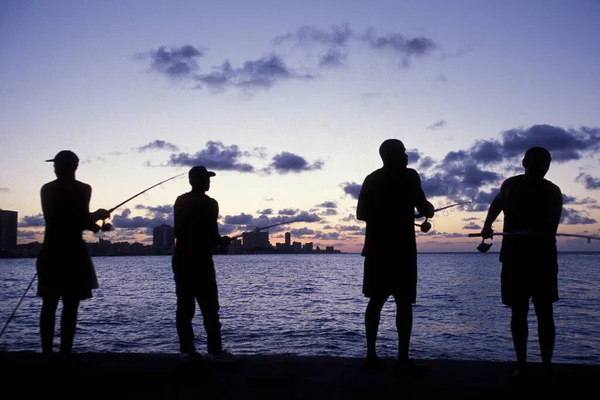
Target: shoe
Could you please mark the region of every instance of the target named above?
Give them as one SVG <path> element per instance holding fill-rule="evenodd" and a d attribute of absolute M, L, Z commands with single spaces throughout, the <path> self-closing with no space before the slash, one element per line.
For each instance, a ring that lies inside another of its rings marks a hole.
<path fill-rule="evenodd" d="M 419 375 L 423 374 L 428 371 L 428 367 L 422 364 L 417 363 L 411 359 L 400 361 L 399 359 L 394 366 L 394 371 L 399 374 Z"/>
<path fill-rule="evenodd" d="M 383 361 L 379 358 L 379 357 L 376 356 L 372 357 L 367 357 L 365 360 L 364 365 L 366 370 L 369 371 L 375 371 L 383 369 L 384 365 Z"/>
<path fill-rule="evenodd" d="M 233 355 L 231 351 L 227 350 L 222 350 L 219 354 L 215 355 L 211 354 L 207 354 L 206 358 L 211 361 L 213 362 L 220 363 L 231 363 L 236 361 L 239 359 L 237 356 Z"/>
<path fill-rule="evenodd" d="M 515 380 L 520 380 L 525 379 L 528 375 L 528 370 L 526 366 L 522 365 L 523 366 L 518 366 L 516 367 L 511 375 L 511 378 Z"/>
<path fill-rule="evenodd" d="M 180 355 L 180 359 L 185 362 L 202 361 L 204 360 L 204 356 L 200 353 L 194 351 L 192 352 L 181 353 Z"/>

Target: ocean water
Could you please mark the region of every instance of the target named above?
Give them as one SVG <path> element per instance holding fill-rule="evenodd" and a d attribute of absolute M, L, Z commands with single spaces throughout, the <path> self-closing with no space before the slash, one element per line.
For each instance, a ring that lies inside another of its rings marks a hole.
<path fill-rule="evenodd" d="M 361 294 L 363 259 L 359 254 L 335 254 L 331 255 L 223 255 L 214 256 L 218 282 L 224 347 L 238 354 L 278 354 L 364 357 L 366 350 L 364 327 L 364 313 L 367 301 Z M 420 253 L 417 303 L 414 307 L 414 321 L 410 356 L 422 359 L 450 359 L 512 361 L 515 357 L 510 334 L 510 309 L 500 303 L 500 264 L 496 253 Z M 175 326 L 176 301 L 169 257 L 94 257 L 100 288 L 94 292 L 94 298 L 81 302 L 74 352 L 119 352 L 178 353 L 178 341 Z M 554 307 L 557 332 L 554 362 L 600 364 L 600 254 L 560 253 L 559 258 L 559 300 Z M 40 350 L 38 322 L 42 299 L 35 297 L 36 280 L 0 339 L 0 351 Z M 35 274 L 35 259 L 0 259 L 0 326 L 3 327 Z M 394 357 L 397 350 L 394 303 L 391 299 L 384 305 L 378 339 L 378 354 L 384 357 Z M 529 315 L 529 361 L 540 361 L 535 314 L 532 308 Z M 206 352 L 206 346 L 201 314 L 198 309 L 194 322 L 198 351 Z M 56 333 L 58 337 L 61 305 L 59 305 Z"/>

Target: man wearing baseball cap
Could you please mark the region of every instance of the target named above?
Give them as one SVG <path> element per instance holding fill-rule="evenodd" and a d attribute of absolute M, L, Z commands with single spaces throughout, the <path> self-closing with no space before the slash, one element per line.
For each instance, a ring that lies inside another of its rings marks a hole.
<path fill-rule="evenodd" d="M 109 211 L 102 209 L 89 213 L 89 206 L 92 190 L 91 185 L 75 180 L 75 172 L 78 166 L 79 159 L 75 153 L 69 150 L 61 150 L 54 158 L 45 161 L 53 162 L 56 179 L 42 186 L 41 191 L 41 200 L 45 226 L 44 242 L 36 263 L 38 278 L 37 295 L 43 299 L 40 320 L 40 330 L 43 355 L 52 356 L 56 312 L 59 300 L 63 300 L 63 309 L 61 319 L 61 330 L 60 353 L 67 361 L 71 355 L 76 325 L 79 302 L 92 297 L 92 289 L 97 289 L 98 285 L 93 264 L 82 236 L 84 229 L 96 232 L 100 229 L 96 222 L 110 217 Z"/>
<path fill-rule="evenodd" d="M 172 262 L 177 298 L 176 325 L 180 344 L 180 352 L 184 358 L 194 358 L 199 355 L 195 349 L 192 322 L 195 312 L 195 302 L 198 302 L 202 314 L 207 337 L 208 358 L 214 361 L 229 362 L 235 359 L 231 352 L 222 349 L 221 326 L 219 319 L 219 306 L 217 285 L 212 255 L 215 248 L 228 245 L 232 239 L 226 236 L 221 237 L 218 231 L 219 206 L 216 200 L 206 195 L 210 185 L 210 178 L 217 175 L 203 166 L 194 166 L 189 172 L 189 180 L 192 190 L 177 197 L 174 207 L 175 250 Z"/>

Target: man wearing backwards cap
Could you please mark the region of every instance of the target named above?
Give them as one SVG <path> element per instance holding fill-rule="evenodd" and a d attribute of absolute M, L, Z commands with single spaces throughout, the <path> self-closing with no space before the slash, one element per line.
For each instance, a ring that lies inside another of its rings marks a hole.
<path fill-rule="evenodd" d="M 89 207 L 92 191 L 91 186 L 75 179 L 75 174 L 79 160 L 76 154 L 68 150 L 62 150 L 52 159 L 45 161 L 54 163 L 54 169 L 57 179 L 42 186 L 41 191 L 41 201 L 45 224 L 44 242 L 37 261 L 38 285 L 37 295 L 43 299 L 40 320 L 40 330 L 43 355 L 52 356 L 56 310 L 59 301 L 62 297 L 63 305 L 61 325 L 60 355 L 67 357 L 71 355 L 77 319 L 77 314 L 80 300 L 91 298 L 93 289 L 98 287 L 95 271 L 85 243 L 82 238 L 82 231 L 87 230 L 97 232 L 99 228 L 95 221 L 106 219 L 110 216 L 109 212 L 102 208 L 90 214 Z"/>
<path fill-rule="evenodd" d="M 189 172 L 189 180 L 192 190 L 177 197 L 174 207 L 174 225 L 176 242 L 172 265 L 176 287 L 177 304 L 176 319 L 176 326 L 179 338 L 181 355 L 186 358 L 197 356 L 194 344 L 194 335 L 192 323 L 195 312 L 195 302 L 197 301 L 202 314 L 207 337 L 208 357 L 215 361 L 233 361 L 235 357 L 227 350 L 223 350 L 221 339 L 221 326 L 218 313 L 219 309 L 218 293 L 212 254 L 214 248 L 228 245 L 231 240 L 228 236 L 219 236 L 217 219 L 219 214 L 218 202 L 205 194 L 210 188 L 210 178 L 216 174 L 202 166 L 194 166 Z"/>

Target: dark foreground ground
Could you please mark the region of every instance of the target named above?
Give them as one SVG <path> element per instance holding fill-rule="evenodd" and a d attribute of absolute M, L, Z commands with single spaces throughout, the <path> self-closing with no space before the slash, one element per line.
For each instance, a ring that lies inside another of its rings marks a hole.
<path fill-rule="evenodd" d="M 3 398 L 68 399 L 254 399 L 401 399 L 414 398 L 457 399 L 476 398 L 480 399 L 545 398 L 598 398 L 600 391 L 600 365 L 555 364 L 555 380 L 549 384 L 542 380 L 539 364 L 531 364 L 531 376 L 525 381 L 514 381 L 509 377 L 513 367 L 512 363 L 447 360 L 422 360 L 429 368 L 424 376 L 398 376 L 392 371 L 393 360 L 386 360 L 387 365 L 382 371 L 366 372 L 362 360 L 349 358 L 289 356 L 243 356 L 235 364 L 214 364 L 206 361 L 182 362 L 178 355 L 160 354 L 85 353 L 77 355 L 79 362 L 70 367 L 44 361 L 38 352 L 0 352 L 0 377 L 3 383 Z"/>

